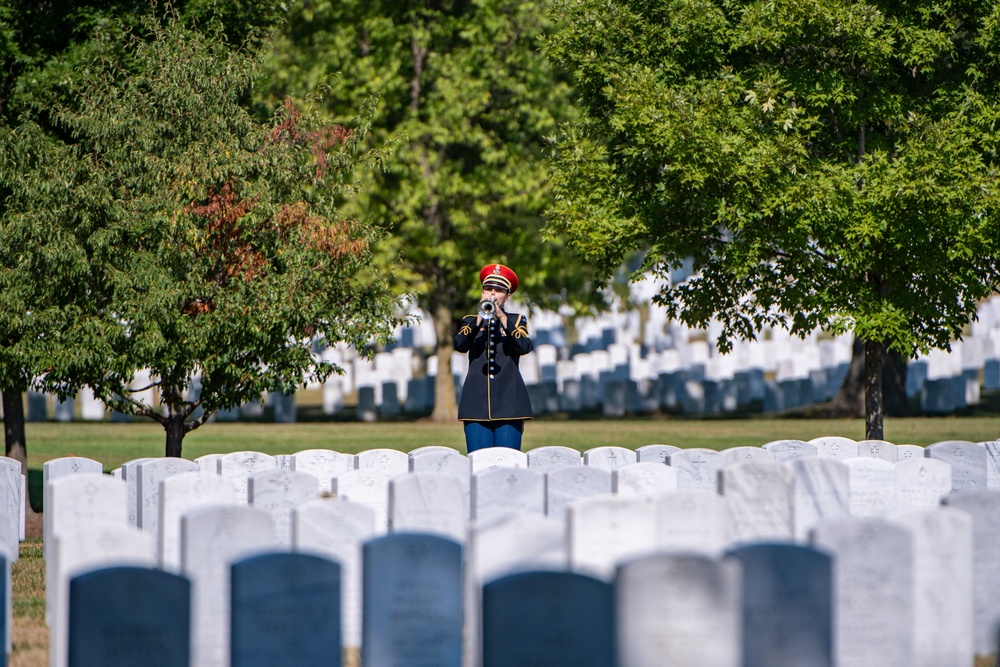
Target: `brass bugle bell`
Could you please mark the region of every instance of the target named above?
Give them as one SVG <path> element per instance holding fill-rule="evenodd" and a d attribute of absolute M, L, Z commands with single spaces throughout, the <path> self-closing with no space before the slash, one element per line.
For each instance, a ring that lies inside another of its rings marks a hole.
<path fill-rule="evenodd" d="M 478 315 L 485 320 L 491 319 L 495 315 L 496 305 L 491 299 L 484 299 L 480 302 Z"/>

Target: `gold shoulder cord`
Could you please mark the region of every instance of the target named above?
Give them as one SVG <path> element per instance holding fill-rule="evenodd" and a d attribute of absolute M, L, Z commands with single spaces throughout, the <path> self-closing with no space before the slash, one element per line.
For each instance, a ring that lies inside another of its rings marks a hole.
<path fill-rule="evenodd" d="M 475 315 L 470 314 L 463 317 L 463 325 L 459 331 L 459 335 L 468 335 L 472 333 L 472 329 L 470 325 L 464 321 L 471 317 L 475 317 Z"/>
<path fill-rule="evenodd" d="M 526 326 L 523 325 L 524 319 L 525 319 L 523 315 L 519 315 L 518 325 L 515 328 L 513 335 L 516 338 L 525 338 L 529 337 L 529 335 Z"/>

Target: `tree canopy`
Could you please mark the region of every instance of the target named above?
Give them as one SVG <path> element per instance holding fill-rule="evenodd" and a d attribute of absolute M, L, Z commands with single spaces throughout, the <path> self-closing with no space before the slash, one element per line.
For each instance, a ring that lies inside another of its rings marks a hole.
<path fill-rule="evenodd" d="M 167 455 L 180 456 L 183 434 L 200 425 L 214 411 L 258 397 L 262 391 L 289 391 L 309 377 L 321 380 L 339 369 L 313 359 L 313 341 L 347 342 L 358 347 L 392 334 L 395 302 L 384 277 L 373 269 L 371 248 L 380 230 L 345 214 L 342 205 L 357 193 L 357 170 L 380 157 L 366 142 L 369 109 L 344 124 L 319 123 L 310 110 L 286 99 L 265 123 L 252 118 L 242 103 L 256 79 L 258 62 L 247 52 L 229 47 L 217 33 L 187 29 L 178 20 L 149 18 L 142 33 L 100 35 L 87 68 L 50 99 L 52 124 L 67 141 L 52 141 L 38 124 L 28 121 L 5 131 L 0 171 L 9 189 L 0 221 L 0 292 L 9 308 L 0 319 L 0 334 L 19 334 L 4 353 L 28 361 L 47 389 L 66 395 L 87 384 L 114 409 L 158 420 L 167 431 Z M 158 390 L 167 414 L 135 398 L 150 387 Z M 133 386 L 133 377 L 144 368 L 151 372 L 148 386 Z M 200 395 L 189 391 L 194 375 L 200 375 Z"/>
<path fill-rule="evenodd" d="M 697 327 L 715 318 L 723 325 L 720 346 L 725 350 L 734 338 L 752 338 L 765 326 L 776 325 L 802 335 L 818 327 L 837 333 L 853 331 L 866 345 L 866 393 L 869 437 L 881 437 L 880 359 L 886 346 L 905 355 L 948 346 L 976 312 L 977 303 L 1000 286 L 1000 227 L 997 216 L 997 123 L 1000 104 L 1000 11 L 994 3 L 951 0 L 942 3 L 888 2 L 706 0 L 669 2 L 557 0 L 554 11 L 567 26 L 551 39 L 551 53 L 573 74 L 585 116 L 566 128 L 555 165 L 557 203 L 552 210 L 552 233 L 564 235 L 577 250 L 610 271 L 630 250 L 647 250 L 645 267 L 662 274 L 691 256 L 698 272 L 690 281 L 666 287 L 658 298 L 672 314 Z"/>
<path fill-rule="evenodd" d="M 365 173 L 368 184 L 355 209 L 389 224 L 392 230 L 380 249 L 385 262 L 396 268 L 397 289 L 411 292 L 436 323 L 438 370 L 434 417 L 444 419 L 457 416 L 451 377 L 451 340 L 457 320 L 474 310 L 479 298 L 478 270 L 489 262 L 502 262 L 517 270 L 523 288 L 517 293 L 541 304 L 598 304 L 601 296 L 593 289 L 593 273 L 570 255 L 559 241 L 541 239 L 542 213 L 552 200 L 543 155 L 559 124 L 575 115 L 567 82 L 544 55 L 541 40 L 555 25 L 546 15 L 547 2 L 505 0 L 402 3 L 375 0 L 312 3 L 291 9 L 287 26 L 266 63 L 271 87 L 259 91 L 266 103 L 325 84 L 332 90 L 324 106 L 333 119 L 341 119 L 363 100 L 378 96 L 372 131 L 373 141 L 394 141 L 394 154 L 384 170 Z"/>

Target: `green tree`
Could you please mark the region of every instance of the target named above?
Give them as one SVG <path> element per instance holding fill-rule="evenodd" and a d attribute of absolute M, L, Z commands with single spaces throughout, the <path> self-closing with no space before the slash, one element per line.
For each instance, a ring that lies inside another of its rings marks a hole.
<path fill-rule="evenodd" d="M 523 280 L 520 294 L 544 306 L 567 302 L 583 306 L 601 303 L 589 269 L 574 260 L 560 243 L 541 239 L 542 213 L 551 200 L 543 154 L 559 123 L 574 117 L 568 85 L 542 53 L 541 38 L 552 30 L 545 3 L 514 0 L 415 2 L 349 0 L 308 3 L 291 10 L 287 27 L 266 64 L 271 85 L 258 93 L 266 103 L 327 83 L 332 89 L 325 107 L 332 118 L 343 119 L 360 101 L 379 96 L 372 134 L 374 142 L 396 140 L 394 156 L 384 171 L 365 174 L 369 186 L 357 201 L 359 209 L 391 226 L 391 234 L 380 248 L 384 261 L 396 268 L 397 288 L 415 294 L 421 307 L 433 318 L 437 339 L 438 370 L 433 418 L 441 420 L 456 418 L 451 366 L 451 340 L 461 316 L 474 311 L 479 297 L 478 270 L 490 261 L 511 265 Z"/>
<path fill-rule="evenodd" d="M 716 317 L 724 326 L 720 347 L 725 351 L 734 337 L 752 339 L 766 325 L 778 325 L 800 335 L 819 327 L 838 333 L 853 331 L 864 345 L 867 437 L 882 438 L 881 367 L 886 348 L 908 356 L 933 348 L 946 348 L 976 312 L 977 303 L 1000 285 L 996 166 L 1000 40 L 1000 11 L 994 3 L 949 0 L 938 4 L 779 0 L 769 3 L 727 0 L 661 2 L 558 0 L 554 12 L 567 24 L 550 45 L 558 61 L 572 71 L 586 116 L 566 130 L 556 163 L 558 202 L 553 209 L 552 232 L 565 235 L 580 252 L 610 270 L 631 249 L 647 249 L 646 267 L 661 273 L 691 256 L 699 273 L 691 281 L 665 289 L 658 298 L 672 314 L 697 327 Z"/>
<path fill-rule="evenodd" d="M 52 123 L 48 107 L 37 102 L 57 96 L 71 102 L 69 81 L 77 78 L 99 54 L 97 42 L 91 39 L 95 30 L 110 32 L 140 27 L 143 16 L 169 11 L 190 26 L 220 22 L 226 42 L 244 47 L 261 45 L 260 36 L 280 19 L 283 13 L 279 4 L 262 1 L 243 3 L 227 0 L 179 0 L 164 2 L 153 0 L 55 0 L 44 2 L 16 0 L 0 0 L 0 125 L 16 126 L 24 117 L 31 118 L 46 128 L 48 134 L 60 137 L 62 129 Z M 34 373 L 19 343 L 22 335 L 20 317 L 27 312 L 23 304 L 8 301 L 0 347 L 0 392 L 3 396 L 6 455 L 27 463 L 22 395 Z M 0 177 L 0 216 L 12 186 Z M 255 35 L 249 44 L 244 40 L 248 34 Z M 117 56 L 128 56 L 127 52 L 117 52 Z"/>
<path fill-rule="evenodd" d="M 21 304 L 15 319 L 0 319 L 6 330 L 12 321 L 22 334 L 14 350 L 42 379 L 43 387 L 64 396 L 87 384 L 113 409 L 157 420 L 166 430 L 166 455 L 180 456 L 183 437 L 218 409 L 235 406 L 266 391 L 290 391 L 309 378 L 324 379 L 339 368 L 313 360 L 313 340 L 363 345 L 392 334 L 395 301 L 384 279 L 373 270 L 371 248 L 378 230 L 343 213 L 342 204 L 357 192 L 354 176 L 362 163 L 379 160 L 379 152 L 365 148 L 368 111 L 346 125 L 321 124 L 287 99 L 265 124 L 254 119 L 241 104 L 257 75 L 257 61 L 245 52 L 229 48 L 215 33 L 190 31 L 178 21 L 149 19 L 142 37 L 99 39 L 94 51 L 100 55 L 69 85 L 73 107 L 53 99 L 53 123 L 71 142 L 50 142 L 36 123 L 27 122 L 6 134 L 0 170 L 10 190 L 0 222 L 0 291 L 4 302 Z M 166 414 L 135 398 L 150 387 L 158 389 Z M 150 369 L 152 380 L 148 387 L 131 386 L 140 369 Z M 188 393 L 195 374 L 200 374 L 201 395 Z M 128 53 L 128 71 L 113 55 Z"/>

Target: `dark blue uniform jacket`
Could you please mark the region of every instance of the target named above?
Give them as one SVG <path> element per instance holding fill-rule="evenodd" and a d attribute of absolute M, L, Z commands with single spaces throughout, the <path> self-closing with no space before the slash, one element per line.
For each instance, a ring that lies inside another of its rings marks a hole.
<path fill-rule="evenodd" d="M 530 419 L 532 415 L 529 397 L 518 367 L 519 357 L 532 351 L 533 347 L 527 328 L 527 320 L 523 315 L 507 313 L 507 328 L 502 327 L 497 316 L 484 322 L 478 328 L 476 324 L 477 315 L 464 316 L 459 331 L 453 339 L 454 350 L 469 353 L 469 369 L 462 391 L 457 418 L 464 421 L 485 421 L 519 419 Z"/>

